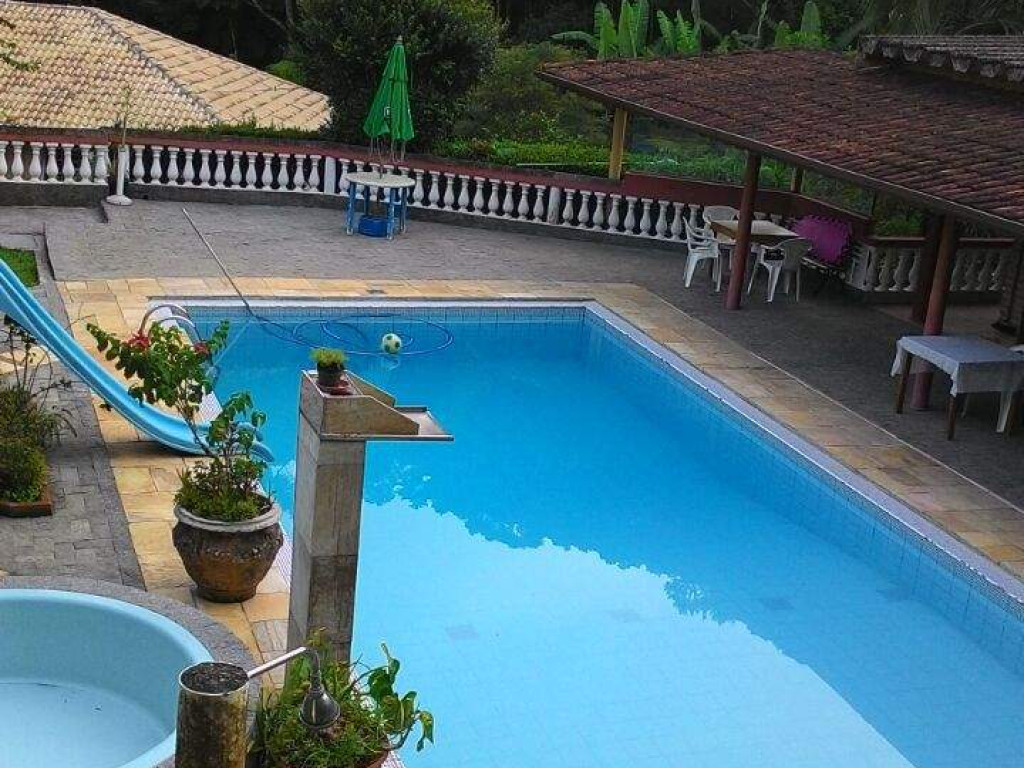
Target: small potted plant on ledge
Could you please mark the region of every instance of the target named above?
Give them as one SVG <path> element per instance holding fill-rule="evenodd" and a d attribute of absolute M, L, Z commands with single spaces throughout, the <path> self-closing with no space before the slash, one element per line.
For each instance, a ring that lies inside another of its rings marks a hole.
<path fill-rule="evenodd" d="M 392 752 L 398 752 L 418 728 L 419 734 L 415 747 L 417 751 L 422 750 L 427 742 L 433 743 L 434 721 L 431 713 L 419 708 L 415 691 L 399 695 L 395 688 L 400 662 L 391 656 L 386 646 L 382 645 L 386 662 L 381 666 L 360 672 L 355 666 L 335 661 L 326 661 L 323 665 L 323 682 L 328 694 L 340 704 L 341 714 L 335 724 L 321 732 L 312 732 L 300 720 L 300 710 L 309 682 L 308 662 L 304 659 L 291 662 L 281 691 L 264 696 L 257 712 L 255 735 L 250 751 L 257 768 L 380 768 Z"/>
<path fill-rule="evenodd" d="M 60 391 L 71 387 L 70 381 L 54 375 L 48 355 L 38 346 L 35 338 L 9 318 L 4 317 L 0 338 L 0 356 L 7 365 L 6 372 L 0 376 L 0 516 L 21 517 L 36 517 L 53 514 L 52 502 L 47 487 L 47 467 L 44 450 L 58 440 L 65 430 L 74 434 L 68 411 L 52 398 Z"/>
<path fill-rule="evenodd" d="M 345 374 L 347 358 L 344 352 L 336 349 L 319 348 L 312 351 L 311 357 L 317 368 L 317 385 L 325 392 L 331 394 L 351 394 L 351 386 Z"/>
<path fill-rule="evenodd" d="M 202 401 L 214 391 L 209 369 L 214 356 L 225 347 L 229 325 L 223 322 L 207 340 L 193 344 L 179 328 L 154 325 L 124 341 L 90 323 L 87 327 L 103 353 L 132 381 L 129 392 L 141 402 L 164 405 L 177 412 L 188 426 L 205 457 L 178 474 L 182 483 L 175 496 L 176 523 L 172 539 L 190 577 L 195 581 L 200 595 L 216 602 L 236 602 L 252 598 L 284 541 L 279 522 L 280 510 L 262 490 L 259 482 L 267 466 L 253 454 L 258 429 L 265 423 L 265 414 L 255 410 L 251 396 L 247 392 L 234 393 L 222 405 L 220 412 L 203 431 L 199 423 Z"/>

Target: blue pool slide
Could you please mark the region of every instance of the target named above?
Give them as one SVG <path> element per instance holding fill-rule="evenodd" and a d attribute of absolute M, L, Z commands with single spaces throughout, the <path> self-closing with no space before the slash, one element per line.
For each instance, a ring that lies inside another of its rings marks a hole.
<path fill-rule="evenodd" d="M 166 446 L 185 453 L 202 453 L 189 428 L 183 420 L 137 400 L 131 396 L 121 382 L 100 365 L 39 303 L 5 262 L 0 261 L 0 311 L 8 315 L 29 332 L 48 350 L 136 428 Z M 264 460 L 273 460 L 270 450 L 258 443 L 254 452 Z"/>

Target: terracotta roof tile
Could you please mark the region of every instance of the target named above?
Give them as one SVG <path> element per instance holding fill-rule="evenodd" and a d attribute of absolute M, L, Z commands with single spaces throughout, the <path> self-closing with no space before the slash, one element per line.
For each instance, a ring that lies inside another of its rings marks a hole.
<path fill-rule="evenodd" d="M 949 209 L 963 216 L 1024 232 L 1024 160 L 1019 139 L 1024 135 L 1024 98 L 1015 92 L 979 87 L 909 70 L 859 66 L 852 59 L 828 52 L 794 51 L 761 51 L 682 58 L 569 62 L 544 67 L 542 78 L 607 103 L 681 124 L 730 143 L 907 197 L 930 207 Z"/>
<path fill-rule="evenodd" d="M 0 121 L 8 124 L 58 128 L 107 128 L 118 122 L 126 87 L 132 91 L 131 127 L 145 129 L 170 129 L 251 120 L 265 126 L 315 130 L 325 123 L 330 113 L 326 96 L 95 8 L 5 1 L 0 2 L 0 17 L 14 24 L 14 29 L 4 33 L 17 44 L 18 55 L 36 66 L 29 72 L 0 67 Z"/>
<path fill-rule="evenodd" d="M 861 40 L 860 49 L 868 59 L 885 60 L 948 71 L 960 75 L 970 75 L 1013 83 L 1024 83 L 1024 35 L 977 36 L 866 36 Z"/>

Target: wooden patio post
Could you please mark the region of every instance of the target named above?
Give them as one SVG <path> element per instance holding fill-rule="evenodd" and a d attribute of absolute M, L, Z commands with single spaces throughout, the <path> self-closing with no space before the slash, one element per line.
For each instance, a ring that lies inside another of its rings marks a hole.
<path fill-rule="evenodd" d="M 738 223 L 736 242 L 734 249 L 726 301 L 726 309 L 734 310 L 740 308 L 743 283 L 745 278 L 747 260 L 750 248 L 750 237 L 761 162 L 761 155 L 748 151 Z"/>
<path fill-rule="evenodd" d="M 942 228 L 942 217 L 930 214 L 926 214 L 924 238 L 920 256 L 921 260 L 911 315 L 911 319 L 916 322 L 923 323 L 927 312 L 931 286 L 933 281 Z"/>
<path fill-rule="evenodd" d="M 609 161 L 608 178 L 614 180 L 620 180 L 622 176 L 622 170 L 625 148 L 628 119 L 628 113 L 625 109 L 617 108 L 614 113 Z"/>
<path fill-rule="evenodd" d="M 923 330 L 924 335 L 938 335 L 942 333 L 944 317 L 955 255 L 958 247 L 958 228 L 956 220 L 952 216 L 944 215 L 941 220 L 939 240 L 931 288 L 929 295 Z M 915 407 L 923 409 L 928 407 L 932 376 L 931 371 L 925 371 L 915 377 L 913 403 Z"/>

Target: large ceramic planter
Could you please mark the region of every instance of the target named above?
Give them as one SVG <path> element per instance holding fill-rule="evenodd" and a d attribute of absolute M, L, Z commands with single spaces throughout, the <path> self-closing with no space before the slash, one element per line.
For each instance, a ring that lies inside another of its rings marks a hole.
<path fill-rule="evenodd" d="M 176 507 L 174 511 L 178 521 L 172 532 L 173 542 L 189 575 L 197 585 L 199 595 L 214 602 L 240 602 L 254 597 L 258 585 L 267 574 L 283 541 L 283 534 L 279 525 L 280 509 L 275 505 L 271 511 L 251 520 L 239 522 L 220 522 L 197 517 L 181 507 Z"/>

